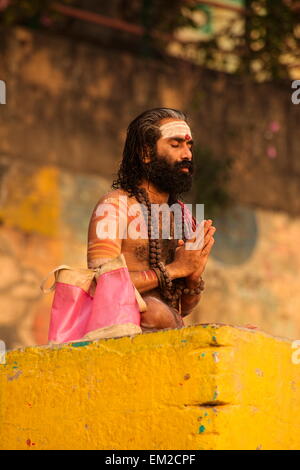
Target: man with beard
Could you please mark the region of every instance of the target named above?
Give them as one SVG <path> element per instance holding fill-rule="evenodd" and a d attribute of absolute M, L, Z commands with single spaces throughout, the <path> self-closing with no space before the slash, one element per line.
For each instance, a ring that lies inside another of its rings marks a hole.
<path fill-rule="evenodd" d="M 182 236 L 176 238 L 178 224 L 173 211 L 166 211 L 170 224 L 170 237 L 162 238 L 164 214 L 160 213 L 156 220 L 157 226 L 151 228 L 150 219 L 155 226 L 152 210 L 153 205 L 170 206 L 177 203 L 177 207 L 184 209 L 183 203 L 179 201 L 179 195 L 190 190 L 192 183 L 193 165 L 192 150 L 193 142 L 185 114 L 180 111 L 169 108 L 155 108 L 141 114 L 129 125 L 121 163 L 116 180 L 112 184 L 113 191 L 103 196 L 96 204 L 89 224 L 87 261 L 89 268 L 95 268 L 123 253 L 132 281 L 146 302 L 147 310 L 141 314 L 141 329 L 145 331 L 183 326 L 182 317 L 190 313 L 199 302 L 204 285 L 202 277 L 214 240 L 213 236 L 216 230 L 210 219 L 203 222 L 203 242 L 199 249 L 187 249 L 185 233 L 191 219 L 185 211 L 181 210 L 180 220 L 183 228 Z M 113 221 L 117 229 L 113 235 L 99 236 L 103 231 L 98 227 L 105 220 L 106 225 Z M 127 237 L 120 236 L 119 228 L 123 224 Z M 104 212 L 107 207 L 115 208 L 110 213 Z M 136 232 L 140 232 L 141 237 L 136 237 Z M 138 215 L 136 207 L 140 208 Z M 135 232 L 135 236 L 129 236 Z"/>

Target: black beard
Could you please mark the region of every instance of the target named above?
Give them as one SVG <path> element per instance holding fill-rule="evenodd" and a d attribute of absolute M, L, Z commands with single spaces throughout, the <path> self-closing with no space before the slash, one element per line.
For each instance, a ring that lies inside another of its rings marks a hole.
<path fill-rule="evenodd" d="M 184 160 L 173 164 L 169 164 L 164 156 L 159 156 L 155 153 L 152 153 L 151 158 L 151 162 L 145 165 L 148 180 L 160 191 L 168 193 L 171 199 L 177 199 L 180 194 L 188 192 L 192 186 L 193 162 L 189 160 Z M 182 172 L 181 168 L 188 168 L 190 172 Z"/>

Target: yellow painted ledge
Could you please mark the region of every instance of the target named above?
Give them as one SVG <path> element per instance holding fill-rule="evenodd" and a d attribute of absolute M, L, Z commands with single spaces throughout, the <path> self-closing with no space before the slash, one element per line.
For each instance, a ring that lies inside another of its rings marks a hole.
<path fill-rule="evenodd" d="M 143 449 L 182 450 L 229 449 L 300 449 L 300 365 L 293 364 L 291 342 L 282 338 L 275 338 L 260 331 L 220 324 L 204 324 L 176 330 L 167 330 L 130 337 L 54 346 L 31 347 L 7 352 L 6 365 L 0 365 L 0 449 Z"/>

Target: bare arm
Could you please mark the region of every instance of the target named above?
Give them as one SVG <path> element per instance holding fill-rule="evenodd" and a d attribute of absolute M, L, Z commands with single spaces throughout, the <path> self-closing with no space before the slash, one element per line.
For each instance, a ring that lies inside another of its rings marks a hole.
<path fill-rule="evenodd" d="M 201 298 L 201 293 L 198 295 L 187 295 L 183 294 L 181 298 L 181 314 L 183 317 L 189 315 L 198 304 Z M 187 282 L 187 287 L 190 288 L 194 288 L 197 286 L 197 282 Z"/>
<path fill-rule="evenodd" d="M 151 270 L 139 271 L 130 271 L 130 276 L 133 283 L 139 292 L 142 294 L 158 287 L 158 280 L 156 275 L 154 271 L 150 269 Z"/>
<path fill-rule="evenodd" d="M 156 288 L 158 285 L 158 280 L 156 275 L 153 270 L 145 270 L 143 271 L 129 271 L 130 276 L 132 281 L 134 285 L 141 294 Z M 95 268 L 100 266 L 108 261 L 109 261 L 113 258 L 97 258 L 89 263 L 89 268 Z"/>
<path fill-rule="evenodd" d="M 137 289 L 138 289 L 140 293 L 144 293 L 153 289 L 155 289 L 159 285 L 157 277 L 153 269 L 142 271 L 131 271 L 130 274 L 132 281 Z M 180 275 L 175 271 L 172 270 L 172 264 L 166 266 L 170 276 L 171 280 L 173 280 Z"/>

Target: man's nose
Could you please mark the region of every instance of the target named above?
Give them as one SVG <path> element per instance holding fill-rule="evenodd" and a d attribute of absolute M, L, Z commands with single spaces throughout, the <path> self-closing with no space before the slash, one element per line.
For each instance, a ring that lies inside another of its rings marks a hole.
<path fill-rule="evenodd" d="M 183 160 L 188 159 L 188 160 L 192 160 L 192 153 L 190 147 L 185 143 L 183 146 L 181 155 L 181 159 Z"/>

